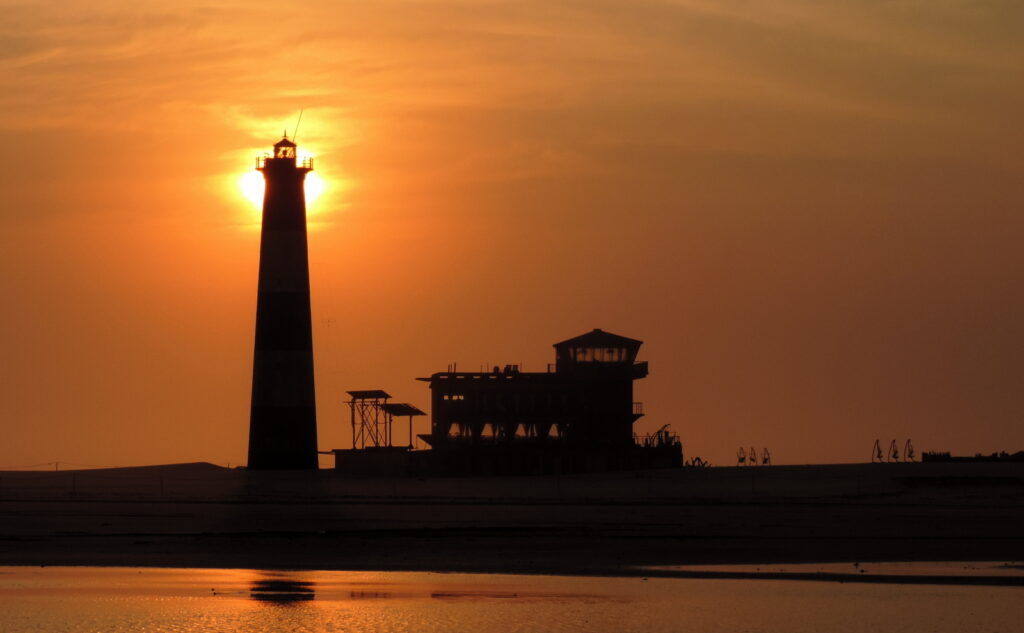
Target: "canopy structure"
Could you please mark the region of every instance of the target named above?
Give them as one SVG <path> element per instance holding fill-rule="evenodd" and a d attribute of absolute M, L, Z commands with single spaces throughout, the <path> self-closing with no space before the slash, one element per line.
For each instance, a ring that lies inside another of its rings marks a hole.
<path fill-rule="evenodd" d="M 391 395 L 384 391 L 379 389 L 377 390 L 362 390 L 346 391 L 354 400 L 390 399 Z"/>
<path fill-rule="evenodd" d="M 409 416 L 409 417 L 425 415 L 425 412 L 410 404 L 406 403 L 390 403 L 382 405 L 382 409 L 389 415 L 394 416 Z"/>

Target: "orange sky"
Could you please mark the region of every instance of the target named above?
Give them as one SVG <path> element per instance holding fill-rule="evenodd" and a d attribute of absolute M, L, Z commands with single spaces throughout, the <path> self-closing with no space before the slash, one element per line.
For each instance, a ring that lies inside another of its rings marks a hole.
<path fill-rule="evenodd" d="M 596 327 L 644 340 L 652 375 L 637 385 L 648 414 L 637 426 L 644 433 L 668 423 L 681 434 L 688 454 L 732 464 L 737 446 L 769 446 L 778 463 L 867 460 L 874 439 L 913 438 L 917 448 L 969 453 L 1024 449 L 1024 153 L 1024 39 L 1024 10 L 1018 2 L 757 0 L 735 3 L 701 0 L 265 2 L 0 1 L 0 123 L 5 141 L 0 157 L 6 199 L 0 219 L 0 328 L 6 348 L 0 368 L 0 468 L 57 460 L 104 466 L 201 460 L 238 465 L 246 451 L 258 246 L 258 215 L 236 182 L 305 107 L 298 144 L 313 154 L 326 191 L 312 206 L 311 271 L 321 449 L 347 446 L 349 431 L 341 402 L 345 389 L 381 388 L 426 408 L 429 389 L 414 379 L 458 362 L 462 369 L 517 362 L 539 371 L 554 357 L 550 344 Z"/>

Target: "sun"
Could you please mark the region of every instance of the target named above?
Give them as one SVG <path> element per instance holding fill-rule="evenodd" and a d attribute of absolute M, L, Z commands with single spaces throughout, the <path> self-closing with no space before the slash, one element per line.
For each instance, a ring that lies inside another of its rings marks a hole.
<path fill-rule="evenodd" d="M 250 171 L 241 175 L 238 180 L 238 188 L 243 196 L 257 209 L 262 208 L 265 185 L 263 175 L 256 171 Z M 305 183 L 305 197 L 307 205 L 312 205 L 321 195 L 325 188 L 325 183 L 315 171 L 306 174 Z"/>
<path fill-rule="evenodd" d="M 262 206 L 265 185 L 263 175 L 256 171 L 250 171 L 241 175 L 238 181 L 238 187 L 243 196 L 253 205 L 257 208 L 261 208 Z"/>
<path fill-rule="evenodd" d="M 312 171 L 306 174 L 305 183 L 305 196 L 307 204 L 312 204 L 320 197 L 323 192 L 325 187 L 324 180 L 315 172 Z"/>

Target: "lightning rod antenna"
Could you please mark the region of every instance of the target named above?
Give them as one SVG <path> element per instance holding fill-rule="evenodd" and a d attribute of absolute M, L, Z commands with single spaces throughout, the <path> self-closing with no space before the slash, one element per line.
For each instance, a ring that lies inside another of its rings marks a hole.
<path fill-rule="evenodd" d="M 298 131 L 304 109 L 302 108 L 298 117 L 294 132 L 293 133 L 292 142 L 296 142 L 295 140 L 297 136 L 297 131 Z"/>

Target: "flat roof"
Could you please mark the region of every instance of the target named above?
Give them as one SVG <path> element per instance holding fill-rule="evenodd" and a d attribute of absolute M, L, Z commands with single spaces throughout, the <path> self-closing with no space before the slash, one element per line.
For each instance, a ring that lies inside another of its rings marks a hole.
<path fill-rule="evenodd" d="M 355 390 L 346 392 L 354 399 L 382 399 L 391 398 L 390 394 L 382 390 Z"/>
<path fill-rule="evenodd" d="M 414 416 L 425 415 L 425 412 L 410 404 L 406 403 L 389 403 L 381 406 L 384 411 L 392 415 L 399 416 Z"/>
<path fill-rule="evenodd" d="M 531 377 L 536 376 L 556 376 L 556 372 L 547 371 L 543 372 L 527 372 L 519 371 L 506 373 L 502 371 L 496 372 L 491 371 L 487 372 L 453 372 L 444 371 L 436 372 L 428 377 L 418 377 L 416 380 L 428 382 L 438 377 L 445 378 L 511 378 L 525 376 Z"/>

